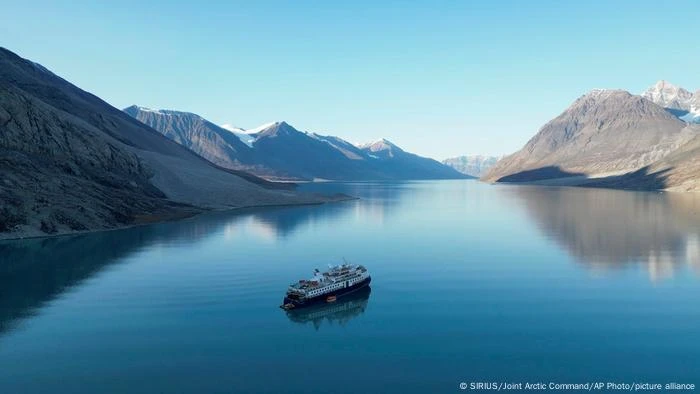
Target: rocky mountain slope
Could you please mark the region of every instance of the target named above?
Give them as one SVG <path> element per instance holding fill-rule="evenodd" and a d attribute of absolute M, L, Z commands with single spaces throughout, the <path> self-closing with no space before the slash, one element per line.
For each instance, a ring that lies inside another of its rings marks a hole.
<path fill-rule="evenodd" d="M 665 108 L 688 111 L 690 107 L 690 102 L 693 97 L 692 93 L 682 88 L 663 80 L 661 80 L 641 94 L 643 97 Z"/>
<path fill-rule="evenodd" d="M 700 125 L 690 125 L 689 130 L 696 136 L 665 157 L 645 167 L 618 177 L 612 177 L 608 179 L 590 180 L 590 186 L 626 188 L 633 189 L 663 189 L 673 191 L 700 191 Z"/>
<path fill-rule="evenodd" d="M 248 143 L 242 141 L 243 136 L 238 135 L 239 133 L 226 130 L 195 114 L 185 112 L 162 110 L 154 110 L 133 105 L 123 110 L 124 112 L 145 124 L 159 131 L 168 138 L 184 146 L 210 161 L 222 167 L 235 171 L 242 171 L 238 175 L 244 176 L 248 173 L 254 173 L 264 176 L 269 179 L 293 179 L 285 173 L 271 169 L 259 163 L 256 154 Z M 276 186 L 281 187 L 283 184 L 269 182 L 269 187 Z"/>
<path fill-rule="evenodd" d="M 670 112 L 679 117 L 680 119 L 690 123 L 700 123 L 700 90 L 696 91 L 694 94 L 685 89 L 672 84 L 666 81 L 661 80 L 642 93 L 642 97 L 646 98 L 660 106 L 665 108 Z"/>
<path fill-rule="evenodd" d="M 251 176 L 245 179 L 206 160 L 106 103 L 97 97 L 76 87 L 37 64 L 22 58 L 4 48 L 0 48 L 0 238 L 33 236 L 110 228 L 192 214 L 203 209 L 218 209 L 257 205 L 284 204 L 318 202 L 321 198 L 265 188 L 265 182 Z"/>
<path fill-rule="evenodd" d="M 494 156 L 474 155 L 468 155 L 466 156 L 460 156 L 443 160 L 443 164 L 453 167 L 458 171 L 464 174 L 475 177 L 482 177 L 489 169 L 495 165 L 499 158 Z"/>
<path fill-rule="evenodd" d="M 636 174 L 634 179 L 628 177 L 624 187 L 674 189 L 694 189 L 687 179 L 689 168 L 688 154 L 682 154 L 697 140 L 698 134 L 696 126 L 688 124 L 669 111 L 643 97 L 619 90 L 594 90 L 575 101 L 567 110 L 544 126 L 521 150 L 499 161 L 482 179 L 489 181 L 513 182 L 532 181 L 571 177 L 572 184 L 581 183 L 592 185 L 590 178 L 600 178 L 599 184 L 614 187 L 619 184 L 621 177 Z M 674 105 L 679 102 L 676 95 L 657 96 Z M 663 162 L 677 156 L 670 167 Z M 640 176 L 639 170 L 644 170 L 644 177 Z"/>
<path fill-rule="evenodd" d="M 227 125 L 219 127 L 197 115 L 185 112 L 154 110 L 133 106 L 123 110 L 128 114 L 154 128 L 175 141 L 193 150 L 204 157 L 222 166 L 232 169 L 248 171 L 264 178 L 276 180 L 366 180 L 411 179 L 439 179 L 460 178 L 465 177 L 453 169 L 434 160 L 411 154 L 384 140 L 383 145 L 375 145 L 375 150 L 369 146 L 358 147 L 340 138 L 300 131 L 285 122 L 274 122 L 249 130 L 245 130 Z"/>

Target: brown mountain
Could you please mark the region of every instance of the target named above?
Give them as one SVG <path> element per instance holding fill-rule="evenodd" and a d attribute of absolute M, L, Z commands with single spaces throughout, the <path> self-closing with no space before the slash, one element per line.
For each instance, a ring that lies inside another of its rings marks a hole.
<path fill-rule="evenodd" d="M 4 48 L 0 50 L 0 238 L 7 238 L 112 228 L 141 222 L 185 215 L 205 209 L 220 209 L 256 205 L 283 204 L 318 202 L 319 198 L 266 188 L 267 183 L 255 177 L 226 170 L 211 163 L 91 94 L 80 89 L 52 73 L 42 66 L 20 57 Z"/>
<path fill-rule="evenodd" d="M 578 99 L 560 115 L 548 123 L 519 151 L 501 160 L 482 178 L 487 181 L 498 182 L 525 182 L 569 178 L 571 184 L 582 184 L 598 186 L 663 189 L 685 187 L 689 162 L 681 152 L 688 150 L 698 135 L 697 130 L 681 120 L 665 109 L 647 99 L 621 90 L 595 90 Z M 671 160 L 676 154 L 679 158 L 664 167 L 662 159 Z"/>

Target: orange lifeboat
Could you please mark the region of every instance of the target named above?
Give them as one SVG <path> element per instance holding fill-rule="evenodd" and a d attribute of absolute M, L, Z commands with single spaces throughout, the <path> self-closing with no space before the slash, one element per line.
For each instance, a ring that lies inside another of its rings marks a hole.
<path fill-rule="evenodd" d="M 337 298 L 335 297 L 337 296 L 328 296 L 326 300 L 329 303 L 335 302 Z"/>

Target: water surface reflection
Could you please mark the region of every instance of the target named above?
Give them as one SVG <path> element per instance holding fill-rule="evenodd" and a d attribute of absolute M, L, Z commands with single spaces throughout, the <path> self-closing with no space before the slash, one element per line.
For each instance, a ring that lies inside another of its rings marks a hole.
<path fill-rule="evenodd" d="M 525 186 L 508 189 L 510 196 L 524 207 L 539 229 L 549 238 L 554 240 L 579 261 L 597 271 L 603 272 L 638 265 L 645 267 L 652 281 L 672 276 L 676 270 L 688 268 L 698 271 L 700 267 L 700 195 L 679 193 L 651 193 L 574 188 L 542 187 L 529 187 Z"/>
<path fill-rule="evenodd" d="M 313 184 L 301 188 L 359 196 L 360 200 L 317 206 L 259 209 L 203 215 L 183 221 L 72 237 L 0 242 L 0 392 L 42 393 L 56 386 L 67 392 L 283 392 L 326 393 L 330 386 L 347 393 L 374 392 L 378 386 L 401 393 L 448 392 L 469 373 L 473 378 L 516 381 L 535 379 L 574 381 L 589 379 L 632 380 L 641 376 L 654 381 L 693 381 L 700 358 L 697 327 L 700 322 L 697 266 L 700 253 L 699 196 L 481 184 L 473 181 Z M 344 257 L 367 266 L 372 273 L 371 308 L 369 290 L 338 302 L 286 313 L 277 307 L 290 280 Z M 315 376 L 311 386 L 308 373 L 322 365 L 333 365 Z"/>
<path fill-rule="evenodd" d="M 288 310 L 286 314 L 290 321 L 297 323 L 304 324 L 310 323 L 317 330 L 319 330 L 324 320 L 329 324 L 337 324 L 341 326 L 345 325 L 351 320 L 358 317 L 364 313 L 367 308 L 371 292 L 371 288 L 369 286 L 340 298 L 335 302 L 316 305 L 304 308 Z"/>

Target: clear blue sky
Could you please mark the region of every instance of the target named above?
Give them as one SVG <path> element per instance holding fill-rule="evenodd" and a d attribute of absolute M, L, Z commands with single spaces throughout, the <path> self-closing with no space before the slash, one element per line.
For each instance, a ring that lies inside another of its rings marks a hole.
<path fill-rule="evenodd" d="M 0 1 L 0 45 L 42 64 L 72 82 L 120 108 L 133 104 L 195 112 L 217 123 L 231 123 L 247 129 L 274 120 L 285 120 L 300 129 L 339 136 L 356 143 L 386 137 L 410 151 L 440 159 L 461 154 L 503 154 L 517 150 L 547 121 L 560 113 L 571 101 L 592 88 L 622 88 L 638 93 L 661 78 L 694 90 L 700 88 L 700 54 L 696 46 L 700 31 L 696 2 L 679 1 L 666 5 L 657 1 L 528 2 L 412 1 L 369 1 L 201 2 L 157 1 L 82 2 Z"/>

